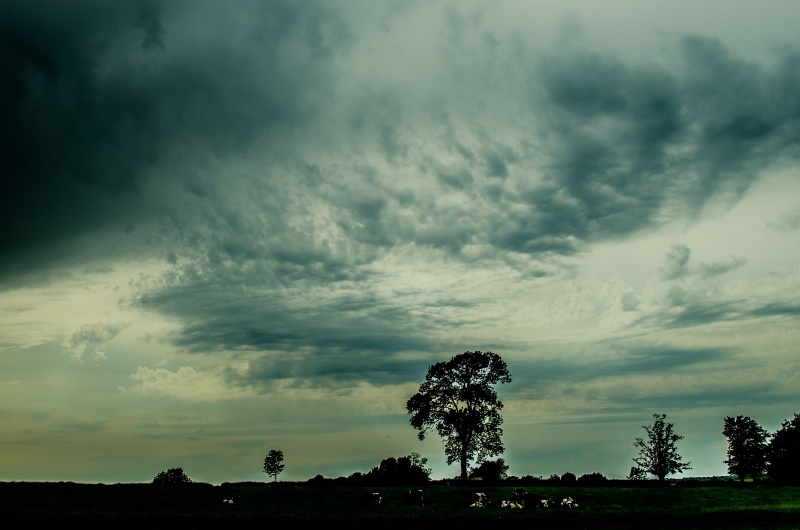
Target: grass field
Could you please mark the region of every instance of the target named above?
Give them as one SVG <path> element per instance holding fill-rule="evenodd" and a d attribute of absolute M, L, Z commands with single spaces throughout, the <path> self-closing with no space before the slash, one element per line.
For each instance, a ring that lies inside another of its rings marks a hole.
<path fill-rule="evenodd" d="M 468 508 L 464 500 L 465 493 L 480 490 L 497 500 L 509 499 L 515 486 L 490 487 L 430 485 L 423 488 L 430 503 L 425 506 L 406 506 L 402 501 L 406 488 L 291 485 L 225 484 L 220 486 L 193 484 L 185 486 L 156 486 L 148 484 L 122 484 L 24 483 L 0 482 L 0 509 L 4 521 L 27 527 L 39 523 L 97 528 L 111 525 L 116 528 L 198 528 L 216 524 L 241 528 L 287 527 L 292 528 L 317 526 L 322 523 L 346 523 L 346 528 L 450 528 L 631 528 L 644 529 L 743 528 L 800 529 L 800 488 L 765 485 L 671 485 L 663 487 L 524 487 L 538 496 L 557 499 L 570 495 L 580 504 L 578 509 L 514 510 Z M 383 500 L 382 506 L 362 506 L 359 502 L 364 492 L 380 491 Z M 233 504 L 224 503 L 222 499 L 234 499 Z"/>

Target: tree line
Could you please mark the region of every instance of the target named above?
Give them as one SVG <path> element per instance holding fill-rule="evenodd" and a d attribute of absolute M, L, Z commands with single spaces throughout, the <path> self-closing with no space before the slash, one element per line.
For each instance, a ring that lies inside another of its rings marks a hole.
<path fill-rule="evenodd" d="M 503 453 L 501 411 L 503 406 L 493 385 L 510 383 L 511 379 L 506 363 L 494 352 L 468 351 L 429 367 L 425 380 L 406 404 L 411 426 L 419 431 L 418 436 L 422 441 L 429 432 L 436 432 L 441 438 L 448 464 L 460 463 L 460 481 L 476 478 L 493 481 L 505 478 L 508 467 L 501 457 L 493 461 L 487 458 Z M 728 438 L 727 464 L 729 473 L 743 481 L 748 477 L 755 479 L 767 474 L 778 482 L 795 482 L 800 480 L 800 415 L 795 413 L 794 418 L 783 422 L 779 430 L 771 435 L 748 416 L 725 417 L 722 434 Z M 649 473 L 663 482 L 668 475 L 691 469 L 690 462 L 683 462 L 676 443 L 684 437 L 675 432 L 673 423 L 666 421 L 666 414 L 653 414 L 653 424 L 643 426 L 648 436 L 635 438 L 634 446 L 640 451 L 627 479 L 633 480 L 644 479 Z M 356 472 L 347 479 L 353 482 L 392 484 L 416 484 L 428 481 L 431 470 L 425 466 L 427 460 L 415 452 L 407 456 L 386 459 L 366 473 Z M 271 449 L 264 460 L 264 471 L 275 480 L 284 469 L 282 451 Z M 158 474 L 154 482 L 163 483 L 175 470 Z M 587 480 L 606 480 L 598 472 L 580 477 Z M 470 461 L 481 462 L 477 467 L 469 468 Z M 319 475 L 310 480 L 326 480 Z"/>
<path fill-rule="evenodd" d="M 765 474 L 780 483 L 800 482 L 800 414 L 796 413 L 792 419 L 783 421 L 780 428 L 774 433 L 770 434 L 754 420 L 748 416 L 726 417 L 724 421 L 723 433 L 728 439 L 727 459 L 723 461 L 728 465 L 729 474 L 737 476 L 741 482 L 749 477 L 755 480 Z"/>

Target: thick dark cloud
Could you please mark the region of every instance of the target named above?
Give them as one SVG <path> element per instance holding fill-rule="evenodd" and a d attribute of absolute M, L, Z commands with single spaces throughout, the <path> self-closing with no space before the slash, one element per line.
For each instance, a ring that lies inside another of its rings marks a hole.
<path fill-rule="evenodd" d="M 187 4 L 152 2 L 129 2 L 118 5 L 94 1 L 57 3 L 35 2 L 4 2 L 0 8 L 0 79 L 0 163 L 4 167 L 0 197 L 0 258 L 2 275 L 10 274 L 28 254 L 41 247 L 68 253 L 65 240 L 109 228 L 122 232 L 158 215 L 175 220 L 175 205 L 158 194 L 165 189 L 189 188 L 182 180 L 197 177 L 192 165 L 211 156 L 222 157 L 242 151 L 256 138 L 279 128 L 286 135 L 314 108 L 308 94 L 328 87 L 325 61 L 347 37 L 344 27 L 323 4 L 311 2 L 280 2 L 241 4 L 248 12 L 237 13 L 210 2 Z M 29 259 L 26 266 L 42 266 Z"/>
<path fill-rule="evenodd" d="M 71 241 L 101 233 L 91 252 L 147 248 L 172 266 L 163 278 L 143 283 L 139 306 L 180 322 L 173 344 L 188 351 L 276 351 L 297 353 L 312 373 L 346 373 L 346 364 L 369 366 L 366 356 L 433 350 L 435 325 L 460 326 L 428 308 L 393 297 L 390 278 L 378 272 L 380 260 L 420 249 L 465 267 L 507 265 L 530 278 L 550 274 L 562 257 L 578 254 L 597 242 L 624 239 L 675 220 L 697 217 L 708 203 L 733 204 L 767 167 L 796 160 L 800 126 L 798 54 L 782 51 L 769 64 L 735 58 L 718 40 L 696 36 L 681 38 L 662 56 L 643 63 L 615 54 L 572 47 L 551 51 L 532 50 L 520 35 L 501 35 L 480 16 L 464 16 L 452 5 L 437 11 L 444 21 L 425 57 L 391 55 L 390 68 L 369 52 L 392 34 L 393 17 L 382 18 L 378 34 L 352 3 L 284 2 L 211 3 L 4 3 L 0 12 L 0 104 L 3 177 L 0 199 L 0 280 L 7 280 L 24 269 L 53 266 L 78 248 Z M 662 314 L 638 322 L 681 327 L 757 314 L 737 301 L 719 302 L 689 297 L 676 285 Z M 663 272 L 673 282 L 690 275 L 688 248 L 676 248 Z M 702 274 L 711 277 L 737 268 L 739 261 L 707 265 Z M 283 363 L 275 372 L 295 373 L 298 364 Z M 416 59 L 426 59 L 424 74 L 416 73 Z"/>
<path fill-rule="evenodd" d="M 547 174 L 552 183 L 543 192 L 552 196 L 551 187 L 557 189 L 573 207 L 564 218 L 577 229 L 571 233 L 580 239 L 593 240 L 624 237 L 683 215 L 695 216 L 710 201 L 735 202 L 765 168 L 797 159 L 800 122 L 797 110 L 800 100 L 796 80 L 798 54 L 782 51 L 769 66 L 747 62 L 732 56 L 718 40 L 697 36 L 683 37 L 674 56 L 662 63 L 637 64 L 600 52 L 569 50 L 553 56 L 544 56 L 530 78 L 533 108 L 549 118 L 544 134 L 552 159 Z"/>
<path fill-rule="evenodd" d="M 530 363 L 517 363 L 514 370 L 515 381 L 522 382 L 520 392 L 527 393 L 532 388 L 538 388 L 537 392 L 546 393 L 550 391 L 549 386 L 565 381 L 576 384 L 612 377 L 639 375 L 651 375 L 666 376 L 676 373 L 684 373 L 689 369 L 695 370 L 697 365 L 709 366 L 729 358 L 734 352 L 720 348 L 672 348 L 642 345 L 638 346 L 617 346 L 612 349 L 612 355 L 598 354 L 606 350 L 603 345 L 596 345 L 598 355 L 539 358 Z"/>
<path fill-rule="evenodd" d="M 172 341 L 176 347 L 191 352 L 223 352 L 234 357 L 247 352 L 270 352 L 256 358 L 245 376 L 231 374 L 232 379 L 248 382 L 300 377 L 324 380 L 364 380 L 388 382 L 418 376 L 420 362 L 401 361 L 400 353 L 434 351 L 440 346 L 431 333 L 438 327 L 459 324 L 436 314 L 447 302 L 434 306 L 407 307 L 400 301 L 387 300 L 343 283 L 339 292 L 321 291 L 312 282 L 300 282 L 292 288 L 258 290 L 252 286 L 239 285 L 232 293 L 233 284 L 202 284 L 197 281 L 190 284 L 165 287 L 144 294 L 135 301 L 141 308 L 158 312 L 169 318 L 176 317 L 183 325 Z"/>

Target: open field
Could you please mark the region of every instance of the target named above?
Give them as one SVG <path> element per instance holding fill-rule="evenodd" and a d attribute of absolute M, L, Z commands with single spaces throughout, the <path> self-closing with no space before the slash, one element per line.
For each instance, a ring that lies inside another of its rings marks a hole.
<path fill-rule="evenodd" d="M 800 529 L 800 487 L 722 484 L 712 485 L 671 485 L 664 487 L 525 487 L 538 496 L 560 499 L 568 495 L 581 505 L 577 509 L 513 510 L 468 508 L 463 497 L 471 491 L 483 491 L 498 501 L 510 498 L 514 486 L 482 487 L 473 483 L 468 486 L 429 485 L 423 488 L 431 503 L 426 506 L 405 506 L 402 501 L 406 487 L 311 486 L 306 484 L 281 484 L 275 485 L 241 484 L 169 486 L 142 484 L 0 483 L 0 511 L 5 521 L 29 526 L 38 523 L 97 528 L 111 524 L 116 528 L 191 528 L 219 524 L 250 528 L 284 524 L 292 528 L 346 521 L 348 528 L 433 528 L 437 527 L 484 528 L 658 528 L 681 529 L 704 528 L 747 528 Z M 381 507 L 361 506 L 359 501 L 363 493 L 379 491 L 384 499 Z M 222 499 L 234 499 L 234 504 L 225 503 Z"/>

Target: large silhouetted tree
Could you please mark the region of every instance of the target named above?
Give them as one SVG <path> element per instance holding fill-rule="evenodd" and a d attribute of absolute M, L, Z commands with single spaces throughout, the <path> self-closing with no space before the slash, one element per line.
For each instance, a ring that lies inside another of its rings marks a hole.
<path fill-rule="evenodd" d="M 752 419 L 746 416 L 739 416 L 735 418 L 725 417 L 722 434 L 728 438 L 727 459 L 723 462 L 727 464 L 729 473 L 737 476 L 743 482 L 748 475 L 754 479 L 766 472 L 767 462 L 767 442 L 769 438 L 768 432 Z"/>
<path fill-rule="evenodd" d="M 461 467 L 461 480 L 468 480 L 468 462 L 474 458 L 481 460 L 503 452 L 500 410 L 504 407 L 492 385 L 509 383 L 511 379 L 506 364 L 497 354 L 491 352 L 469 351 L 452 357 L 449 361 L 432 364 L 418 392 L 407 401 L 407 408 L 412 426 L 420 431 L 418 436 L 421 441 L 430 430 L 435 430 L 442 438 L 448 465 L 459 460 Z"/>
<path fill-rule="evenodd" d="M 800 482 L 800 414 L 795 413 L 793 419 L 783 421 L 779 430 L 774 433 L 769 443 L 768 456 L 768 472 L 771 477 L 780 482 Z"/>
<path fill-rule="evenodd" d="M 666 414 L 653 414 L 654 422 L 652 426 L 643 426 L 648 435 L 647 440 L 637 437 L 633 445 L 640 450 L 639 456 L 633 459 L 638 466 L 656 477 L 661 481 L 665 480 L 666 475 L 676 473 L 691 468 L 689 463 L 681 463 L 682 458 L 678 453 L 676 442 L 684 438 L 673 432 L 673 424 L 665 421 Z"/>

